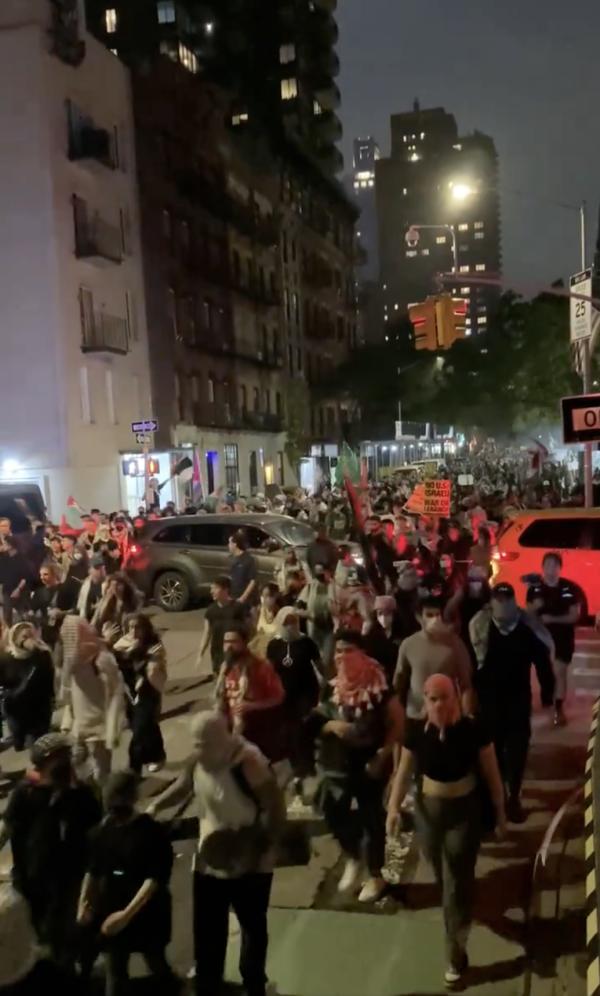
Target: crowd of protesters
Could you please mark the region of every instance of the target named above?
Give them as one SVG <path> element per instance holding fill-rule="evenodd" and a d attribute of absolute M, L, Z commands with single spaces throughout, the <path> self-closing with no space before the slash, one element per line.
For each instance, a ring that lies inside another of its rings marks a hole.
<path fill-rule="evenodd" d="M 475 864 L 483 836 L 526 819 L 521 792 L 531 733 L 531 667 L 537 670 L 543 707 L 554 707 L 554 723 L 566 723 L 567 676 L 582 599 L 576 584 L 562 577 L 560 555 L 547 554 L 521 608 L 510 584 L 492 586 L 490 562 L 494 533 L 503 514 L 521 498 L 505 473 L 502 488 L 460 491 L 464 467 L 456 467 L 454 517 L 445 520 L 409 511 L 413 481 L 398 479 L 346 491 L 327 486 L 311 498 L 298 491 L 264 505 L 311 523 L 316 536 L 302 555 L 285 551 L 275 578 L 260 588 L 256 563 L 242 528 L 230 538 L 230 572 L 214 581 L 198 654 L 209 654 L 214 676 L 214 707 L 192 717 L 193 751 L 178 779 L 140 811 L 137 803 L 140 775 L 159 770 L 166 758 L 159 717 L 168 674 L 164 647 L 126 571 L 129 542 L 145 518 L 89 512 L 75 531 L 37 525 L 25 544 L 0 520 L 0 575 L 3 597 L 0 674 L 7 745 L 31 751 L 31 766 L 9 796 L 0 837 L 12 845 L 13 881 L 0 895 L 0 941 L 11 918 L 20 934 L 21 961 L 0 972 L 0 991 L 39 992 L 40 980 L 64 992 L 85 992 L 95 959 L 104 950 L 107 995 L 120 996 L 127 991 L 129 954 L 141 951 L 162 994 L 180 987 L 165 954 L 171 935 L 172 844 L 157 814 L 177 803 L 192 802 L 199 817 L 193 875 L 194 986 L 197 996 L 218 996 L 223 979 L 230 909 L 237 915 L 242 935 L 240 970 L 247 996 L 266 996 L 267 913 L 274 867 L 283 861 L 289 816 L 318 810 L 344 855 L 339 890 L 371 904 L 386 894 L 386 838 L 396 834 L 406 796 L 414 792 L 416 833 L 442 892 L 447 953 L 446 985 L 460 985 L 468 968 L 467 941 L 472 918 Z M 203 512 L 247 509 L 248 504 L 219 494 Z M 128 770 L 114 772 L 114 753 L 129 726 Z M 187 502 L 186 514 L 201 511 Z"/>

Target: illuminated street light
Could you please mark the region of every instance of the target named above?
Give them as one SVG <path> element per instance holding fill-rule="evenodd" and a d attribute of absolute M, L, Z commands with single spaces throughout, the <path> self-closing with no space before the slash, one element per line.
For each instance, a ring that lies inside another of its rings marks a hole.
<path fill-rule="evenodd" d="M 21 468 L 21 465 L 18 460 L 12 458 L 8 458 L 3 461 L 2 468 L 4 474 L 8 476 L 12 476 L 18 472 Z"/>
<path fill-rule="evenodd" d="M 454 200 L 462 202 L 466 200 L 476 192 L 474 188 L 468 184 L 464 183 L 453 183 L 450 185 L 451 191 L 451 195 Z"/>

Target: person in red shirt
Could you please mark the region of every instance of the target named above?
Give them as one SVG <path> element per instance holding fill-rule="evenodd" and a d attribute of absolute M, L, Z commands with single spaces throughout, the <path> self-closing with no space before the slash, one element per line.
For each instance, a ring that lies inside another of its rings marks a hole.
<path fill-rule="evenodd" d="M 285 698 L 284 688 L 278 675 L 271 663 L 253 654 L 248 647 L 248 636 L 244 627 L 238 625 L 225 632 L 223 641 L 224 661 L 216 683 L 215 692 L 217 702 L 227 717 L 232 729 L 257 746 L 272 763 L 285 758 L 285 745 L 279 720 L 279 710 Z"/>

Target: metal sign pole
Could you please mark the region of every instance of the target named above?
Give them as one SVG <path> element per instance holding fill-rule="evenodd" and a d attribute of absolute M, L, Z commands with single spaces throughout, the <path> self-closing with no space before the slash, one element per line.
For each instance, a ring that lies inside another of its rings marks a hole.
<path fill-rule="evenodd" d="M 584 445 L 584 487 L 585 507 L 590 508 L 594 507 L 593 483 L 593 442 L 586 442 Z M 586 338 L 581 342 L 582 352 L 582 361 L 583 383 L 584 392 L 588 394 L 591 390 L 591 363 L 590 338 Z"/>

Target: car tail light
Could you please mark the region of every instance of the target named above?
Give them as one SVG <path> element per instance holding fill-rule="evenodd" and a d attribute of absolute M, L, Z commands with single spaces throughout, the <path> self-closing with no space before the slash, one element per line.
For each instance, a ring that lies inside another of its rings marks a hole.
<path fill-rule="evenodd" d="M 515 551 L 501 551 L 497 549 L 492 554 L 492 560 L 499 562 L 511 562 L 515 561 L 519 558 L 520 554 Z"/>

